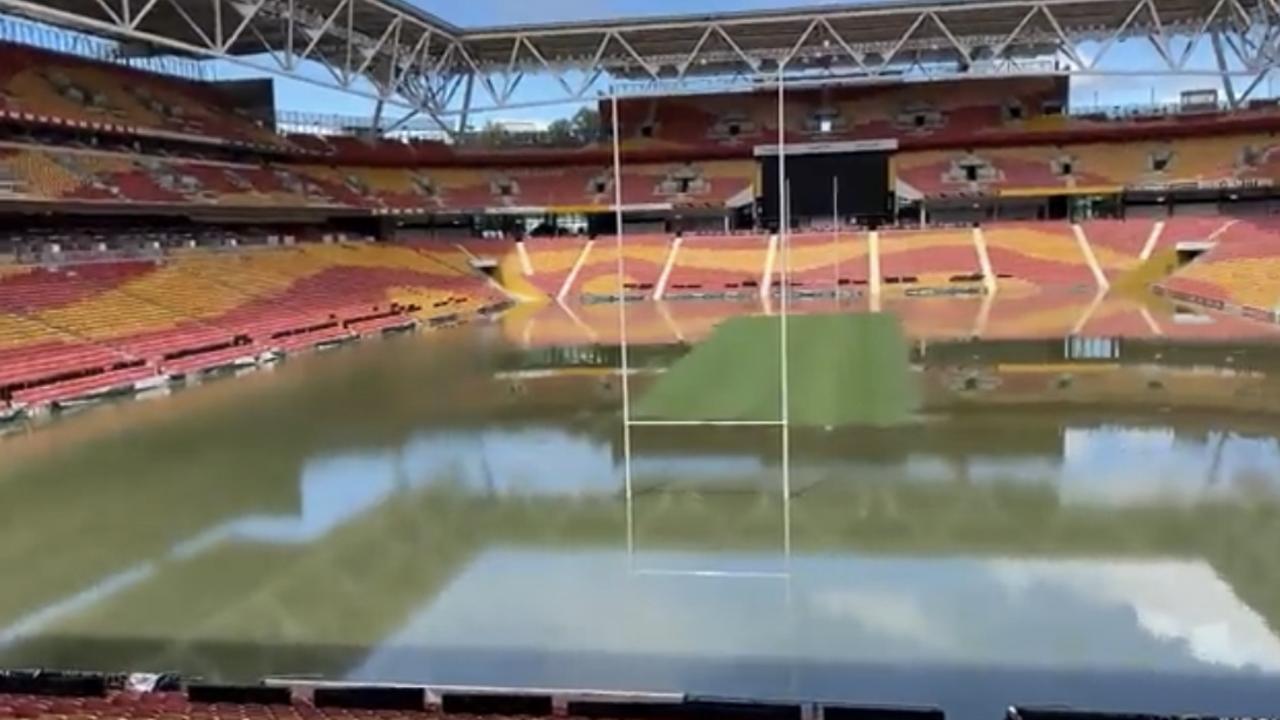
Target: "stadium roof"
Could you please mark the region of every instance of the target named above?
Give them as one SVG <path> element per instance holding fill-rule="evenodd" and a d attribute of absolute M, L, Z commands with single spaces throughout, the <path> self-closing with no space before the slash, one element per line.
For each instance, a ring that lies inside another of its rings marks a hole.
<path fill-rule="evenodd" d="M 595 60 L 602 35 L 621 36 L 626 43 L 611 43 L 598 62 L 635 60 L 625 44 L 646 58 L 687 56 L 710 29 L 718 43 L 737 45 L 744 53 L 780 56 L 791 50 L 815 21 L 822 32 L 833 31 L 852 48 L 892 47 L 923 17 L 908 43 L 987 39 L 1008 36 L 1035 7 L 1050 10 L 1026 23 L 1043 32 L 1101 36 L 1120 28 L 1139 33 L 1157 24 L 1166 32 L 1198 26 L 1213 13 L 1218 0 L 1086 0 L 898 0 L 753 11 L 676 15 L 462 29 L 404 0 L 94 0 L 2 0 L 0 7 L 107 34 L 125 34 L 198 45 L 208 42 L 226 53 L 262 53 L 266 47 L 281 53 L 319 31 L 340 33 L 350 29 L 376 42 L 395 23 L 415 38 L 426 30 L 460 43 L 479 66 L 509 66 L 514 47 L 522 50 L 516 64 L 541 64 L 535 53 L 550 63 L 579 64 Z M 1230 0 L 1241 12 L 1269 4 L 1261 0 Z M 439 58 L 449 45 L 442 42 L 429 54 Z M 526 39 L 537 44 L 532 52 L 521 44 Z"/>
<path fill-rule="evenodd" d="M 355 77 L 370 80 L 384 97 L 396 96 L 437 113 L 446 113 L 460 85 L 480 87 L 496 107 L 504 107 L 526 72 L 554 75 L 569 96 L 584 97 L 585 89 L 601 77 L 663 82 L 712 75 L 763 78 L 785 69 L 790 75 L 810 70 L 890 77 L 921 67 L 941 68 L 941 76 L 1027 72 L 1025 62 L 1044 61 L 1049 68 L 1091 73 L 1117 38 L 1148 37 L 1171 72 L 1182 72 L 1185 58 L 1177 58 L 1170 41 L 1224 33 L 1247 71 L 1273 66 L 1280 54 L 1273 46 L 1280 22 L 1280 0 L 913 0 L 802 7 L 763 11 L 644 17 L 500 27 L 460 28 L 403 0 L 0 0 L 0 10 L 123 40 L 136 52 L 177 52 L 225 58 L 271 57 L 270 71 L 291 74 L 302 61 L 316 60 L 328 67 L 336 85 L 349 89 Z M 1080 42 L 1101 41 L 1104 49 L 1086 60 L 1076 49 Z M 564 73 L 573 71 L 589 78 L 581 85 L 566 81 Z M 1249 33 L 1261 30 L 1271 41 L 1250 40 Z"/>

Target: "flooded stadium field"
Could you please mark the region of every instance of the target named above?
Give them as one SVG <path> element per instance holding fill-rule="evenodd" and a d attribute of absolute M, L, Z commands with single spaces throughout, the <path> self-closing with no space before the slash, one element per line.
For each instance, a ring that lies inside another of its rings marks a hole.
<path fill-rule="evenodd" d="M 1280 347 L 1271 327 L 1185 310 L 1143 308 L 1086 297 L 1051 303 L 992 304 L 979 298 L 888 302 L 886 317 L 833 306 L 852 321 L 807 337 L 799 324 L 791 351 L 809 356 L 794 384 L 788 471 L 784 486 L 782 434 L 774 427 L 632 427 L 631 487 L 625 484 L 616 306 L 519 308 L 500 320 L 335 350 L 248 375 L 6 429 L 0 451 L 0 666 L 169 671 L 232 681 L 271 676 L 495 686 L 614 689 L 941 705 L 957 717 L 995 717 L 1008 704 L 1067 702 L 1116 710 L 1261 714 L 1280 705 Z M 691 302 L 629 309 L 633 401 L 649 417 L 756 417 L 776 392 L 776 349 L 766 327 L 749 342 L 718 335 L 743 306 Z"/>

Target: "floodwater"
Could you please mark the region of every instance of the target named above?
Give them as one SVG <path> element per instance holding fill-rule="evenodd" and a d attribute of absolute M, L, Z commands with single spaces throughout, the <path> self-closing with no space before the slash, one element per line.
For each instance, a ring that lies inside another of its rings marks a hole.
<path fill-rule="evenodd" d="M 942 705 L 955 717 L 994 718 L 1012 703 L 1069 703 L 1096 709 L 1257 715 L 1280 708 L 1280 351 L 1270 328 L 1190 311 L 1089 308 L 981 307 L 963 299 L 886 307 L 904 318 L 901 363 L 864 370 L 906 377 L 911 406 L 893 422 L 791 428 L 786 466 L 778 427 L 633 426 L 627 483 L 616 306 L 519 311 L 499 321 L 377 342 L 290 361 L 274 369 L 7 429 L 0 448 L 0 666 L 171 671 L 230 681 L 276 676 L 494 686 L 689 692 L 724 696 Z M 720 320 L 743 309 L 693 303 L 633 308 L 630 395 L 637 400 L 674 373 Z"/>

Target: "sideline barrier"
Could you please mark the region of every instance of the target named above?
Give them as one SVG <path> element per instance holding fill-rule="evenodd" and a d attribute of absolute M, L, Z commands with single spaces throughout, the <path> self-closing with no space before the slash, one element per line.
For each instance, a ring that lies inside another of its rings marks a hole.
<path fill-rule="evenodd" d="M 101 697 L 106 695 L 108 686 L 106 675 L 92 673 L 75 673 L 35 670 L 0 672 L 0 694 L 49 696 L 56 697 Z"/>

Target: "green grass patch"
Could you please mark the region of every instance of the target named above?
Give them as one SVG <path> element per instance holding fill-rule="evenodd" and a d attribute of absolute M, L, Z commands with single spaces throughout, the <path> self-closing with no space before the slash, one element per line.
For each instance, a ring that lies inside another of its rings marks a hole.
<path fill-rule="evenodd" d="M 790 422 L 795 426 L 896 425 L 910 422 L 920 398 L 909 368 L 907 344 L 896 316 L 885 314 L 834 314 L 791 317 L 788 328 Z M 710 337 L 669 369 L 638 401 L 633 413 L 636 418 L 668 420 L 769 421 L 781 418 L 780 317 L 736 317 L 721 324 Z"/>

